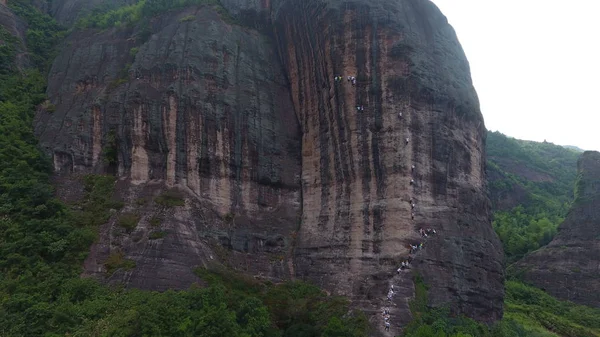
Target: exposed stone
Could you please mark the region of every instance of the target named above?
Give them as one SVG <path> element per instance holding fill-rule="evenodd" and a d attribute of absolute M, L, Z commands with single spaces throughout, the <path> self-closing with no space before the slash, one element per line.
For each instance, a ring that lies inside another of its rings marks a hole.
<path fill-rule="evenodd" d="M 545 290 L 550 294 L 558 298 L 594 307 L 600 307 L 600 295 L 597 290 L 600 289 L 600 215 L 597 211 L 600 207 L 600 153 L 589 151 L 582 154 L 578 162 L 578 179 L 576 187 L 576 199 L 564 222 L 559 226 L 558 233 L 548 245 L 528 255 L 516 264 L 516 269 L 523 277 L 525 281 Z"/>
<path fill-rule="evenodd" d="M 106 257 L 111 250 L 122 249 L 137 262 L 137 267 L 125 277 L 130 284 L 150 289 L 179 288 L 188 286 L 193 278 L 180 268 L 202 265 L 207 258 L 197 244 L 209 242 L 232 251 L 223 261 L 252 273 L 289 278 L 288 260 L 292 233 L 297 229 L 300 211 L 299 176 L 300 172 L 299 129 L 284 76 L 275 51 L 263 35 L 223 23 L 215 12 L 206 8 L 194 7 L 163 16 L 153 22 L 153 35 L 141 42 L 137 31 L 74 32 L 66 41 L 50 72 L 48 95 L 57 108 L 55 113 L 40 113 L 36 120 L 36 131 L 43 146 L 52 154 L 57 172 L 62 175 L 86 172 L 113 172 L 132 184 L 121 187 L 126 199 L 133 203 L 139 198 L 159 194 L 156 190 L 144 191 L 143 187 L 150 183 L 168 187 L 177 186 L 182 190 L 189 206 L 164 219 L 164 227 L 171 233 L 161 241 L 132 242 L 127 235 L 121 235 L 116 248 L 112 230 L 107 230 L 94 252 Z M 102 259 L 91 253 L 90 272 L 101 269 Z M 152 277 L 158 268 L 173 279 Z M 117 154 L 112 159 L 108 154 L 115 149 Z M 192 15 L 196 20 L 179 20 Z M 229 223 L 225 218 L 236 216 Z M 162 255 L 159 268 L 156 261 Z"/>
<path fill-rule="evenodd" d="M 214 259 L 246 272 L 281 279 L 297 277 L 311 281 L 336 294 L 349 296 L 357 306 L 371 314 L 372 322 L 382 330 L 379 319 L 389 286 L 395 284 L 392 334 L 411 318 L 408 303 L 415 293 L 411 273 L 396 274 L 397 267 L 408 254 L 408 244 L 419 242 L 418 227 L 434 227 L 438 232 L 415 257 L 413 267 L 430 286 L 430 305 L 445 305 L 479 320 L 492 321 L 501 318 L 503 290 L 502 248 L 490 224 L 489 202 L 485 192 L 485 128 L 465 57 L 454 32 L 441 12 L 428 0 L 383 1 L 280 1 L 222 0 L 236 18 L 260 31 L 224 23 L 210 7 L 194 7 L 161 15 L 152 21 L 152 35 L 146 40 L 137 29 L 76 32 L 68 38 L 51 71 L 48 94 L 57 112 L 37 115 L 36 130 L 42 144 L 53 157 L 58 174 L 66 175 L 87 172 L 112 172 L 121 177 L 119 189 L 128 206 L 123 212 L 138 212 L 142 219 L 130 234 L 115 226 L 117 213 L 105 227 L 86 264 L 87 274 L 104 275 L 103 263 L 112 251 L 120 250 L 137 263 L 135 269 L 117 271 L 110 280 L 148 289 L 182 288 L 199 281 L 191 270 Z M 165 188 L 176 188 L 184 195 L 185 205 L 161 210 L 163 237 L 151 239 L 150 219 L 157 214 L 156 199 Z M 356 76 L 356 87 L 345 79 L 335 83 L 334 76 Z M 149 204 L 134 206 L 137 199 L 150 197 Z M 415 219 L 411 219 L 410 197 L 415 201 Z"/>
<path fill-rule="evenodd" d="M 292 86 L 292 95 L 303 130 L 302 162 L 303 170 L 303 218 L 297 251 L 297 274 L 339 294 L 353 296 L 364 308 L 378 311 L 388 287 L 388 281 L 408 252 L 408 244 L 420 241 L 416 230 L 421 226 L 431 226 L 440 232 L 415 261 L 415 266 L 430 286 L 430 305 L 448 304 L 455 310 L 484 321 L 493 321 L 501 318 L 503 293 L 502 248 L 490 225 L 489 202 L 485 195 L 484 146 L 485 131 L 477 97 L 470 78 L 469 66 L 454 32 L 438 9 L 429 1 L 300 2 L 281 1 L 275 20 L 275 26 L 282 55 Z M 407 300 L 401 299 L 393 314 L 403 317 L 410 316 Z M 411 220 L 410 197 L 416 201 L 415 221 Z M 357 85 L 353 86 L 345 79 L 356 75 Z M 341 84 L 333 82 L 336 75 L 345 77 Z M 365 111 L 357 111 L 356 106 L 363 106 Z M 365 290 L 374 288 L 377 295 Z M 403 322 L 395 319 L 396 328 Z"/>

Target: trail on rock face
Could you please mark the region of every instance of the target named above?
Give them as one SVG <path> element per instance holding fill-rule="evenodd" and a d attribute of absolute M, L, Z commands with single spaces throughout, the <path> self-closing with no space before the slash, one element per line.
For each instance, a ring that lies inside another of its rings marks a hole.
<path fill-rule="evenodd" d="M 50 73 L 48 95 L 57 108 L 54 114 L 39 112 L 35 129 L 60 174 L 113 170 L 125 181 L 139 187 L 123 192 L 130 203 L 141 197 L 157 198 L 163 185 L 173 186 L 187 193 L 189 199 L 171 222 L 168 218 L 162 226 L 193 231 L 181 241 L 176 235 L 149 243 L 145 216 L 131 235 L 140 241 L 126 239 L 126 254 L 155 267 L 162 252 L 173 252 L 159 263 L 163 271 L 206 262 L 206 254 L 193 247 L 210 243 L 215 251 L 225 251 L 220 258 L 243 272 L 277 278 L 292 276 L 308 280 L 336 294 L 349 296 L 359 307 L 380 314 L 382 296 L 391 284 L 400 288 L 393 323 L 400 325 L 411 317 L 408 305 L 412 280 L 394 272 L 409 253 L 409 244 L 421 240 L 417 228 L 432 227 L 444 234 L 422 252 L 413 266 L 430 286 L 430 305 L 448 305 L 455 311 L 487 322 L 501 318 L 503 290 L 502 248 L 490 225 L 489 201 L 485 193 L 485 129 L 464 53 L 445 17 L 427 0 L 386 1 L 296 0 L 260 1 L 226 0 L 240 22 L 253 24 L 259 31 L 224 22 L 211 6 L 172 11 L 153 18 L 151 35 L 145 39 L 141 28 L 75 32 L 68 38 Z M 163 289 L 162 281 L 151 282 L 149 269 L 125 276 L 129 283 L 146 285 L 150 289 Z M 118 153 L 109 168 L 104 159 L 107 147 Z M 185 243 L 193 253 L 166 249 L 177 242 Z M 169 278 L 177 287 L 188 287 L 186 277 L 178 284 L 179 270 Z M 144 207 L 131 205 L 130 212 L 146 212 Z M 110 243 L 100 242 L 105 252 L 113 248 Z"/>
<path fill-rule="evenodd" d="M 408 243 L 419 239 L 414 226 L 433 226 L 444 234 L 415 267 L 431 287 L 430 305 L 448 304 L 454 310 L 482 320 L 493 321 L 501 318 L 503 290 L 502 248 L 490 225 L 489 201 L 485 195 L 484 148 L 485 130 L 468 70 L 468 64 L 452 29 L 434 5 L 427 1 L 373 1 L 367 2 L 315 1 L 280 1 L 275 12 L 275 29 L 284 66 L 289 75 L 296 112 L 302 126 L 303 214 L 296 256 L 297 274 L 339 294 L 351 296 L 359 305 L 370 302 L 378 292 L 372 289 L 386 289 L 393 271 L 408 253 Z M 411 317 L 406 305 L 400 316 Z M 411 199 L 415 201 L 413 222 Z M 413 175 L 412 164 L 418 168 Z"/>

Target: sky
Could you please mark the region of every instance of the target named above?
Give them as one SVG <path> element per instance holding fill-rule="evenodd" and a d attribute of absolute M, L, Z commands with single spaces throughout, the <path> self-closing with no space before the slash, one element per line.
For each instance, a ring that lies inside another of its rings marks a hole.
<path fill-rule="evenodd" d="M 479 97 L 486 126 L 490 131 L 499 131 L 509 136 L 520 139 L 550 142 L 561 145 L 574 145 L 586 150 L 600 150 L 600 18 L 600 0 L 432 0 L 444 13 L 455 30 L 470 63 L 472 78 Z"/>

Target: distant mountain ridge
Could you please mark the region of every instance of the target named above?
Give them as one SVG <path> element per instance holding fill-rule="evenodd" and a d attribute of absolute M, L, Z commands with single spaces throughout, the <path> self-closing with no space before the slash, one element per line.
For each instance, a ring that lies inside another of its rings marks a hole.
<path fill-rule="evenodd" d="M 570 145 L 563 145 L 564 148 L 571 149 L 579 152 L 583 152 L 587 151 L 576 146 Z"/>

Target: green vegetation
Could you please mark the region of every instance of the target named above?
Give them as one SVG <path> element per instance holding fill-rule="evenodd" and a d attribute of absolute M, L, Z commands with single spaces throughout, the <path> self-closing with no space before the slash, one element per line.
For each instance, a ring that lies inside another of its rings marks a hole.
<path fill-rule="evenodd" d="M 14 67 L 14 63 L 16 52 L 16 47 L 19 42 L 17 38 L 12 35 L 2 26 L 0 26 L 0 75 L 8 74 L 15 70 Z"/>
<path fill-rule="evenodd" d="M 49 70 L 49 66 L 56 56 L 56 46 L 60 40 L 64 37 L 66 30 L 59 25 L 54 19 L 43 13 L 33 6 L 31 0 L 13 0 L 8 2 L 8 6 L 14 13 L 27 22 L 28 26 L 26 33 L 27 48 L 29 52 L 28 56 L 38 70 L 45 74 Z"/>
<path fill-rule="evenodd" d="M 488 132 L 487 145 L 487 155 L 490 196 L 492 201 L 494 213 L 494 228 L 502 241 L 509 262 L 515 261 L 526 254 L 550 242 L 556 233 L 558 225 L 564 220 L 573 199 L 573 186 L 576 175 L 576 164 L 580 153 L 552 144 L 517 140 L 503 135 L 497 132 Z M 521 195 L 518 206 L 511 209 L 500 209 L 502 199 L 516 198 Z"/>
<path fill-rule="evenodd" d="M 120 269 L 129 270 L 134 269 L 136 265 L 134 261 L 126 259 L 124 253 L 120 251 L 118 251 L 110 254 L 104 265 L 109 275 L 112 275 L 116 270 Z"/>
<path fill-rule="evenodd" d="M 189 15 L 184 17 L 180 19 L 179 18 L 179 22 L 181 22 L 181 23 L 195 20 L 195 16 L 193 15 Z"/>
<path fill-rule="evenodd" d="M 160 205 L 167 207 L 184 206 L 185 204 L 185 199 L 184 201 L 183 196 L 179 191 L 172 189 L 174 190 L 169 190 L 164 192 L 159 196 L 155 198 L 155 202 Z"/>
<path fill-rule="evenodd" d="M 161 218 L 157 216 L 152 216 L 154 217 L 150 218 L 149 223 L 152 227 L 158 227 L 162 223 L 162 219 Z"/>
<path fill-rule="evenodd" d="M 139 48 L 138 47 L 134 47 L 130 49 L 130 57 L 135 58 L 135 57 L 139 51 Z"/>
<path fill-rule="evenodd" d="M 472 320 L 462 316 L 458 317 L 451 315 L 448 309 L 444 308 L 436 309 L 431 309 L 427 307 L 427 293 L 428 287 L 418 275 L 415 278 L 415 298 L 410 304 L 414 319 L 405 329 L 402 337 L 502 337 L 523 336 L 512 334 L 520 327 L 506 327 L 507 323 L 503 322 L 499 323 L 491 328 Z"/>
<path fill-rule="evenodd" d="M 85 195 L 76 205 L 66 205 L 58 201 L 50 184 L 51 162 L 38 148 L 32 129 L 33 115 L 40 103 L 49 112 L 52 108 L 45 96 L 45 74 L 53 57 L 54 47 L 64 32 L 54 21 L 23 0 L 9 1 L 11 8 L 28 22 L 27 41 L 34 69 L 18 70 L 14 63 L 18 41 L 0 26 L 0 336 L 168 336 L 299 337 L 368 336 L 368 323 L 364 314 L 352 312 L 346 299 L 325 294 L 316 287 L 300 282 L 288 282 L 277 285 L 238 275 L 225 269 L 196 271 L 209 285 L 203 289 L 195 287 L 187 291 L 148 292 L 136 290 L 111 289 L 92 280 L 79 278 L 82 263 L 97 235 L 98 227 L 110 220 L 112 209 L 121 209 L 124 203 L 114 198 L 115 177 L 108 175 L 90 175 L 82 178 Z M 496 210 L 494 226 L 502 239 L 510 258 L 514 259 L 549 241 L 571 202 L 577 154 L 552 145 L 511 140 L 499 134 L 490 134 L 488 140 L 489 168 L 498 178 L 490 183 L 492 198 L 497 201 L 517 186 L 526 190 L 527 198 L 523 205 L 507 210 Z M 415 319 L 406 329 L 404 336 L 500 337 L 537 336 L 591 337 L 600 335 L 600 311 L 556 300 L 539 290 L 515 281 L 507 281 L 506 311 L 504 320 L 490 328 L 463 317 L 455 317 L 443 308 L 434 310 L 427 307 L 427 286 L 417 277 L 415 299 L 411 305 Z M 216 1 L 190 1 L 142 0 L 133 5 L 98 13 L 79 23 L 86 27 L 106 28 L 126 25 L 167 10 L 190 4 L 216 4 Z M 136 268 L 135 261 L 126 259 L 123 251 L 114 251 L 104 263 L 108 273 Z M 186 205 L 182 195 L 173 189 L 155 198 L 157 204 L 167 207 Z M 109 164 L 117 163 L 116 135 L 113 130 L 102 154 Z M 136 214 L 123 214 L 117 219 L 119 224 L 130 231 L 140 220 Z M 514 167 L 543 173 L 551 179 L 533 181 Z M 159 227 L 162 219 L 156 215 L 149 220 L 150 226 Z M 153 230 L 149 239 L 159 239 L 167 233 Z M 225 216 L 226 221 L 233 222 L 234 214 Z"/>
<path fill-rule="evenodd" d="M 591 337 L 600 336 L 600 309 L 591 308 L 564 301 L 560 301 L 552 297 L 541 290 L 516 281 L 506 281 L 505 320 L 510 320 L 518 323 L 523 326 L 527 336 L 536 336 Z"/>
<path fill-rule="evenodd" d="M 137 226 L 138 222 L 139 224 L 140 217 L 139 215 L 132 213 L 126 213 L 121 215 L 120 215 L 117 221 L 117 224 L 122 227 L 129 233 L 133 231 Z"/>
<path fill-rule="evenodd" d="M 163 231 L 153 231 L 155 232 L 151 232 L 149 236 L 149 239 L 152 240 L 160 239 L 165 237 L 167 233 Z"/>
<path fill-rule="evenodd" d="M 139 0 L 134 4 L 113 9 L 105 8 L 95 10 L 88 16 L 78 21 L 75 26 L 79 29 L 88 28 L 109 29 L 107 28 L 130 26 L 139 23 L 144 19 L 153 17 L 171 10 L 194 5 L 210 5 L 225 19 L 231 19 L 221 4 L 219 0 Z"/>
<path fill-rule="evenodd" d="M 205 269 L 198 269 L 196 273 L 214 287 L 223 286 L 229 291 L 229 297 L 226 302 L 228 306 L 233 306 L 241 300 L 248 298 L 254 298 L 259 299 L 267 309 L 270 314 L 271 321 L 278 330 L 275 334 L 258 334 L 250 336 L 281 336 L 288 337 L 314 336 L 329 337 L 337 336 L 352 337 L 367 336 L 368 322 L 365 314 L 349 311 L 349 302 L 345 298 L 327 295 L 317 287 L 301 282 L 287 282 L 275 285 L 269 282 L 263 283 L 248 276 L 238 275 L 222 268 L 214 271 L 209 271 Z"/>
<path fill-rule="evenodd" d="M 106 137 L 106 142 L 103 148 L 102 153 L 105 162 L 110 165 L 115 165 L 118 161 L 118 144 L 115 130 L 110 130 Z"/>
<path fill-rule="evenodd" d="M 433 309 L 427 308 L 427 287 L 420 278 L 415 277 L 416 296 L 411 305 L 411 310 L 415 319 L 406 327 L 403 337 L 544 337 L 591 337 L 600 336 L 600 310 L 574 304 L 570 302 L 559 301 L 540 290 L 516 281 L 507 281 L 506 286 L 505 311 L 503 320 L 489 327 L 464 317 L 458 317 L 451 315 L 447 309 Z"/>

